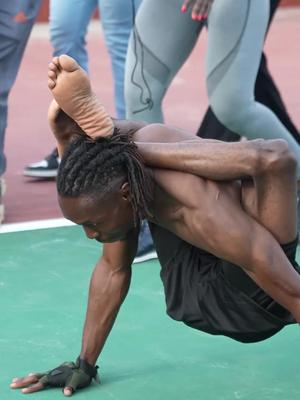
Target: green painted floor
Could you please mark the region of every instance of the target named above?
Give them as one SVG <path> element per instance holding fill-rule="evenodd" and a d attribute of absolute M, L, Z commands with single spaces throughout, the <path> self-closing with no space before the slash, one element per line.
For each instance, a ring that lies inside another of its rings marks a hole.
<path fill-rule="evenodd" d="M 94 384 L 87 389 L 76 393 L 76 399 L 129 400 L 190 400 L 198 399 L 209 400 L 280 400 L 300 400 L 300 331 L 298 326 L 289 327 L 272 339 L 256 345 L 243 345 L 225 338 L 213 337 L 191 329 L 166 317 L 162 285 L 159 278 L 159 264 L 154 261 L 134 266 L 131 289 L 101 358 L 100 367 L 102 386 Z M 22 394 L 8 388 L 11 378 L 32 372 L 52 368 L 63 361 L 75 359 L 80 349 L 81 332 L 86 305 L 87 288 L 91 271 L 101 249 L 98 244 L 86 239 L 78 227 L 70 227 L 0 235 L 0 358 L 1 362 L 0 385 L 0 400 L 23 398 Z M 62 399 L 63 395 L 58 388 L 30 395 L 33 399 Z"/>

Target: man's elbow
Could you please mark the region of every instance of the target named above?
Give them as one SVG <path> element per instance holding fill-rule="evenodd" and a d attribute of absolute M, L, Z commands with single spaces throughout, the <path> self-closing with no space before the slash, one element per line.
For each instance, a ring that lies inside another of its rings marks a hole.
<path fill-rule="evenodd" d="M 252 142 L 254 150 L 254 158 L 255 162 L 253 164 L 253 175 L 256 176 L 268 174 L 276 174 L 285 172 L 288 173 L 295 173 L 297 166 L 297 161 L 287 142 L 281 139 L 269 140 L 258 139 Z"/>

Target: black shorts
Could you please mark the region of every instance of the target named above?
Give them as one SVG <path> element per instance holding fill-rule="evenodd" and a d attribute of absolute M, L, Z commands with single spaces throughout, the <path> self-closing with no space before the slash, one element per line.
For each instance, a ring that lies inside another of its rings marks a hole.
<path fill-rule="evenodd" d="M 295 322 L 290 312 L 278 304 L 269 296 L 239 267 L 220 259 L 209 253 L 187 243 L 170 232 L 156 225 L 150 224 L 151 231 L 161 265 L 161 278 L 164 286 L 167 310 L 168 315 L 174 319 L 183 322 L 193 328 L 215 335 L 224 335 L 241 342 L 247 343 L 261 341 L 280 331 L 284 326 Z M 300 269 L 295 259 L 298 239 L 281 247 L 294 267 L 300 275 Z"/>

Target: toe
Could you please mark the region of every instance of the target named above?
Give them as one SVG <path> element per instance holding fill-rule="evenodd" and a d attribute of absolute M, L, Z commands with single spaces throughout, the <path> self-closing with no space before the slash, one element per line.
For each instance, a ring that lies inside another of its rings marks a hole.
<path fill-rule="evenodd" d="M 57 71 L 58 70 L 58 66 L 52 62 L 51 62 L 48 67 L 49 69 L 49 70 L 53 71 Z"/>
<path fill-rule="evenodd" d="M 48 73 L 48 77 L 53 80 L 57 79 L 57 75 L 55 71 L 51 70 L 49 70 Z"/>
<path fill-rule="evenodd" d="M 52 59 L 52 63 L 58 67 L 59 67 L 59 57 L 55 56 L 57 57 L 53 57 Z"/>
<path fill-rule="evenodd" d="M 68 72 L 73 72 L 79 69 L 80 68 L 77 62 L 72 58 L 66 55 L 62 55 L 60 56 L 59 57 L 59 64 L 62 69 Z"/>
<path fill-rule="evenodd" d="M 53 80 L 49 78 L 48 81 L 48 86 L 50 90 L 51 88 L 51 90 L 56 86 L 56 82 Z"/>

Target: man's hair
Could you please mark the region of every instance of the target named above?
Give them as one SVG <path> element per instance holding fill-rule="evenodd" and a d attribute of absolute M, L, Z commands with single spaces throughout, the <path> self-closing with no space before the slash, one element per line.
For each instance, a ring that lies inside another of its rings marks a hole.
<path fill-rule="evenodd" d="M 102 195 L 110 192 L 114 185 L 115 179 L 124 177 L 124 182 L 128 181 L 135 222 L 137 223 L 145 212 L 149 213 L 148 204 L 152 197 L 152 188 L 150 176 L 145 173 L 144 164 L 136 146 L 128 134 L 121 134 L 116 128 L 114 134 L 108 138 L 100 137 L 94 140 L 86 136 L 81 136 L 72 141 L 66 150 L 62 158 L 57 177 L 57 188 L 59 195 L 67 197 L 78 197 L 82 195 Z"/>

